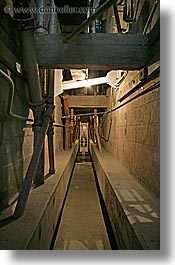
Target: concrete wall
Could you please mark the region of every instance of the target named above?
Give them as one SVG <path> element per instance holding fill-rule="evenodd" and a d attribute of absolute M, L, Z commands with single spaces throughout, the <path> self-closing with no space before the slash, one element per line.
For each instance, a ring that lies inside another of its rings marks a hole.
<path fill-rule="evenodd" d="M 112 109 L 118 108 L 107 115 L 107 119 L 103 118 L 103 125 L 101 131 L 101 135 L 103 135 L 106 140 L 102 139 L 101 138 L 103 147 L 125 166 L 129 171 L 132 174 L 152 192 L 159 197 L 160 186 L 159 188 L 159 159 L 160 135 L 159 131 L 160 123 L 160 94 L 159 85 L 155 86 L 159 78 L 154 79 L 142 86 L 140 82 L 139 88 L 129 96 L 129 95 L 120 102 L 118 100 L 127 93 L 137 85 L 137 80 L 134 86 L 131 85 L 131 81 L 135 80 L 136 73 L 130 72 L 117 91 L 113 91 L 112 102 Z M 110 130 L 110 119 L 112 119 L 112 124 Z M 148 90 L 154 86 L 156 87 L 152 90 Z M 108 134 L 110 139 L 107 142 Z M 141 92 L 145 90 L 145 94 Z M 132 100 L 131 101 L 127 103 L 128 100 Z"/>
<path fill-rule="evenodd" d="M 30 158 L 32 142 L 31 128 L 25 128 L 25 122 L 17 119 L 12 118 L 7 115 L 7 104 L 10 92 L 10 87 L 6 81 L 0 77 L 0 210 L 6 206 L 15 199 L 18 194 L 20 190 L 23 177 L 26 171 L 26 167 Z M 15 73 L 11 72 L 11 76 L 14 82 L 15 86 L 15 92 L 13 106 L 13 112 L 19 115 L 28 116 L 28 96 L 26 83 L 19 77 Z M 6 67 L 2 67 L 2 64 L 0 68 L 6 71 Z"/>
<path fill-rule="evenodd" d="M 95 144 L 91 142 L 90 145 L 90 151 L 99 185 L 106 207 L 116 242 L 119 250 L 132 250 L 149 249 L 151 250 L 160 249 L 160 237 L 159 208 L 159 199 L 154 196 L 143 188 L 116 159 L 103 149 L 101 154 Z"/>
<path fill-rule="evenodd" d="M 112 98 L 108 110 L 117 108 L 111 114 L 105 115 L 102 120 L 102 128 L 100 128 L 101 134 L 106 140 L 101 138 L 102 146 L 109 152 L 128 169 L 130 173 L 134 175 L 146 188 L 157 196 L 159 196 L 160 188 L 159 157 L 160 139 L 160 92 L 159 85 L 154 85 L 159 83 L 159 75 L 151 74 L 156 69 L 159 65 L 159 61 L 156 64 L 148 67 L 148 76 L 150 73 L 149 81 L 141 80 L 139 71 L 129 71 L 125 79 L 117 89 L 113 89 Z M 127 30 L 132 31 L 134 33 L 142 33 L 144 30 L 151 11 L 155 8 L 152 18 L 145 32 L 147 33 L 152 30 L 154 26 L 159 20 L 159 4 L 155 5 L 155 1 L 151 0 L 150 1 L 143 0 L 139 1 L 133 1 L 134 5 L 134 15 L 135 19 L 133 23 L 128 24 Z M 145 93 L 141 93 L 141 91 L 146 91 Z M 155 86 L 155 90 L 151 88 Z M 110 91 L 108 91 L 108 95 L 110 95 Z M 122 27 L 127 26 L 123 24 Z"/>
<path fill-rule="evenodd" d="M 1 210 L 7 206 L 16 199 L 21 189 L 21 186 L 29 164 L 33 150 L 33 133 L 30 121 L 26 123 L 26 122 L 16 119 L 7 116 L 7 105 L 9 94 L 9 86 L 6 81 L 0 78 L 1 82 L 0 97 L 0 162 L 0 209 Z M 14 98 L 13 109 L 14 113 L 25 116 L 27 117 L 29 112 L 28 99 L 28 90 L 25 81 L 14 73 L 12 73 L 12 78 L 15 84 L 15 94 Z M 55 155 L 57 155 L 59 151 L 63 149 L 63 127 L 55 127 L 54 132 L 55 151 Z M 55 100 L 55 122 L 61 124 L 61 103 L 60 98 L 57 97 Z M 49 170 L 49 163 L 47 155 L 48 149 L 47 137 L 46 136 L 45 145 L 45 174 L 47 174 Z M 31 110 L 30 112 L 30 117 L 32 117 Z"/>

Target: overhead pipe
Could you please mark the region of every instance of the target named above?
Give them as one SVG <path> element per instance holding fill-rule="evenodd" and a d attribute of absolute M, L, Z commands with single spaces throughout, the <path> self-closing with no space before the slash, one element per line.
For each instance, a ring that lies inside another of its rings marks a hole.
<path fill-rule="evenodd" d="M 14 98 L 14 92 L 15 90 L 14 83 L 11 77 L 7 74 L 1 69 L 0 70 L 0 76 L 9 83 L 10 88 L 9 91 L 8 103 L 7 112 L 8 115 L 14 118 L 26 121 L 33 121 L 33 119 L 29 119 L 28 117 L 20 115 L 13 113 L 12 109 Z"/>
<path fill-rule="evenodd" d="M 70 120 L 71 124 L 69 125 L 71 125 L 70 134 L 70 148 L 72 148 L 73 141 L 74 137 L 74 110 L 72 107 L 71 109 L 70 113 L 71 111 L 71 116 Z"/>
<path fill-rule="evenodd" d="M 96 19 L 101 15 L 109 8 L 115 3 L 116 3 L 116 0 L 109 0 L 107 1 L 98 8 L 97 11 L 90 16 L 81 24 L 70 34 L 66 37 L 64 38 L 64 42 L 67 43 L 71 40 L 72 40 L 78 35 Z"/>

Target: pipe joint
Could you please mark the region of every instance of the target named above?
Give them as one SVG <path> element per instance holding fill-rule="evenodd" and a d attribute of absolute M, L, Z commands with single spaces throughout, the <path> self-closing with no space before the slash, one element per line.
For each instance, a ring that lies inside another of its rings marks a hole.
<path fill-rule="evenodd" d="M 29 106 L 30 104 L 31 109 L 33 109 L 37 107 L 41 106 L 45 104 L 45 99 L 41 100 L 43 101 L 36 103 L 32 103 L 34 102 L 29 101 Z"/>
<path fill-rule="evenodd" d="M 44 104 L 42 105 L 40 105 L 32 108 L 34 117 L 34 126 L 41 126 L 42 124 L 42 119 L 44 108 Z"/>
<path fill-rule="evenodd" d="M 46 106 L 46 110 L 44 114 L 43 115 L 43 119 L 45 119 L 45 117 L 49 117 L 51 121 L 53 117 L 53 113 L 55 106 L 56 105 L 51 104 L 47 104 Z"/>
<path fill-rule="evenodd" d="M 34 124 L 33 126 L 32 124 L 32 131 L 36 133 L 38 132 L 39 133 L 41 129 L 42 125 L 38 125 Z"/>
<path fill-rule="evenodd" d="M 51 125 L 50 124 L 48 131 L 48 133 L 46 133 L 50 136 L 53 136 L 54 134 L 54 127 Z"/>

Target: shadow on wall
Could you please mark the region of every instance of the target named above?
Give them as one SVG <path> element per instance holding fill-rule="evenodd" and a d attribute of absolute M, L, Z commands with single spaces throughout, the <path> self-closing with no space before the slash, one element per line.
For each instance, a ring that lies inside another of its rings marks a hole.
<path fill-rule="evenodd" d="M 23 146 L 25 133 L 24 129 L 26 122 L 21 120 L 10 117 L 7 113 L 10 91 L 10 87 L 7 82 L 7 81 L 0 77 L 1 90 L 0 88 L 0 210 L 2 210 L 10 204 L 16 199 L 18 195 L 22 185 L 24 172 L 23 159 Z M 23 80 L 16 75 L 11 73 L 11 78 L 13 79 L 15 86 L 15 90 L 13 103 L 12 108 L 15 113 L 19 115 L 28 116 L 28 94 L 26 85 Z"/>
<path fill-rule="evenodd" d="M 125 205 L 125 213 L 127 216 L 130 223 L 136 232 L 140 239 L 143 245 L 144 249 L 149 249 L 150 245 L 152 250 L 153 249 L 159 249 L 160 247 L 160 228 L 159 221 L 160 223 L 159 211 L 159 207 L 158 202 L 156 206 L 156 201 L 152 202 L 150 198 L 146 196 L 142 196 L 140 190 L 139 192 L 135 189 L 122 189 L 117 191 L 118 193 L 118 197 L 120 202 Z M 148 233 L 144 233 L 146 229 Z"/>

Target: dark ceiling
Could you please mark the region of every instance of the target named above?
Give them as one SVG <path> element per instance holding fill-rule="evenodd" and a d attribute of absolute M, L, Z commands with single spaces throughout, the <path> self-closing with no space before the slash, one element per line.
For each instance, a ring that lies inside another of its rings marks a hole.
<path fill-rule="evenodd" d="M 58 17 L 61 25 L 78 25 L 80 24 L 87 18 L 87 14 L 79 14 L 81 13 L 76 14 L 70 13 L 72 14 L 64 13 L 65 14 L 58 13 Z M 75 7 L 79 8 L 80 7 L 87 7 L 88 5 L 88 1 L 86 0 L 55 0 L 55 3 L 58 8 L 63 7 L 64 9 L 64 6 Z"/>

